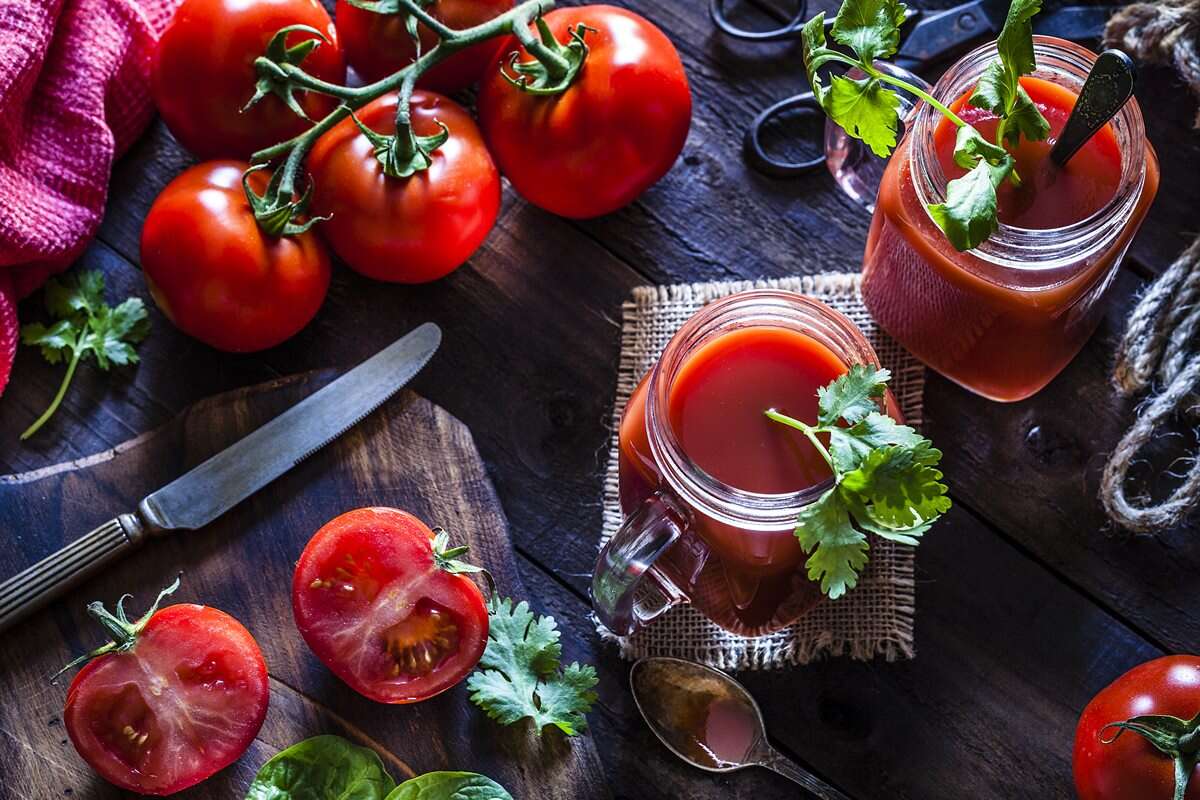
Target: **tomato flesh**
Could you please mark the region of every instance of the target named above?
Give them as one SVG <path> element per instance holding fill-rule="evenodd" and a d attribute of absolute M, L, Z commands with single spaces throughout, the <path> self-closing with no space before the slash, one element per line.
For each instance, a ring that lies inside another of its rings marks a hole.
<path fill-rule="evenodd" d="M 406 703 L 425 699 L 456 685 L 473 669 L 487 643 L 487 610 L 478 587 L 467 577 L 446 573 L 434 564 L 431 530 L 410 514 L 391 508 L 365 508 L 343 514 L 322 527 L 307 545 L 298 562 L 293 584 L 293 608 L 298 628 L 313 652 L 336 674 L 358 692 L 379 702 Z"/>
<path fill-rule="evenodd" d="M 130 651 L 103 656 L 87 664 L 74 678 L 68 693 L 63 719 L 70 737 L 81 756 L 106 780 L 128 790 L 155 795 L 171 794 L 199 782 L 236 760 L 249 745 L 262 725 L 268 705 L 268 676 L 261 652 L 250 633 L 228 614 L 203 606 L 182 603 L 162 609 L 153 616 Z"/>

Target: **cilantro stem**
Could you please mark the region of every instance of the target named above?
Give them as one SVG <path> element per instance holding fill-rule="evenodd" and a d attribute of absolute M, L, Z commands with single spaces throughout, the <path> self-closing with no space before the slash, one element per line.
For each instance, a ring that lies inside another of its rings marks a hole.
<path fill-rule="evenodd" d="M 959 128 L 964 127 L 968 124 L 948 107 L 939 101 L 926 91 L 908 82 L 879 71 L 872 66 L 868 71 L 876 78 L 882 82 L 904 89 L 928 103 L 949 119 Z"/>
<path fill-rule="evenodd" d="M 24 441 L 33 435 L 46 423 L 59 407 L 65 395 L 80 360 L 83 349 L 77 345 L 71 349 L 73 354 L 64 377 L 57 392 L 50 405 L 36 421 L 19 436 L 20 440 Z"/>
<path fill-rule="evenodd" d="M 811 442 L 831 468 L 834 469 L 832 458 L 826 447 L 817 436 L 821 429 L 807 424 L 790 416 L 781 413 L 772 408 L 765 411 L 765 417 L 793 428 L 803 433 Z"/>

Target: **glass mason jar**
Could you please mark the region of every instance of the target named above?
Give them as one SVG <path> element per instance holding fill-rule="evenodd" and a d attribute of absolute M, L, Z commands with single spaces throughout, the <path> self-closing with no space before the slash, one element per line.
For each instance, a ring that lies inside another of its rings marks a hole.
<path fill-rule="evenodd" d="M 813 607 L 822 598 L 817 584 L 808 578 L 803 565 L 806 557 L 793 532 L 799 511 L 829 489 L 831 480 L 788 494 L 768 494 L 746 491 L 719 481 L 696 465 L 682 447 L 667 412 L 672 387 L 686 359 L 713 340 L 739 328 L 772 327 L 799 332 L 829 349 L 844 366 L 879 363 L 871 346 L 851 320 L 818 301 L 787 291 L 757 290 L 737 294 L 705 306 L 678 331 L 627 402 L 619 429 L 619 483 L 625 522 L 601 551 L 593 577 L 593 605 L 600 620 L 616 634 L 627 635 L 677 604 L 690 603 L 720 627 L 744 635 L 759 635 L 787 626 Z M 902 417 L 890 392 L 882 407 L 896 418 Z"/>
<path fill-rule="evenodd" d="M 1159 180 L 1158 160 L 1145 134 L 1141 110 L 1131 99 L 1110 123 L 1120 154 L 1120 178 L 1112 199 L 1092 215 L 1062 228 L 1032 229 L 1002 225 L 983 245 L 962 254 L 954 249 L 931 220 L 924 206 L 943 201 L 947 181 L 935 149 L 935 133 L 944 117 L 928 104 L 921 103 L 887 166 L 878 195 L 863 261 L 863 298 L 873 316 L 885 330 L 930 367 L 973 392 L 997 401 L 1017 401 L 1038 392 L 1072 360 L 1099 323 L 1103 298 L 1156 193 Z M 1034 36 L 1037 69 L 1032 75 L 1078 94 L 1097 55 L 1061 38 Z M 975 49 L 944 74 L 931 92 L 947 106 L 974 88 L 987 64 L 998 56 L 994 41 Z"/>

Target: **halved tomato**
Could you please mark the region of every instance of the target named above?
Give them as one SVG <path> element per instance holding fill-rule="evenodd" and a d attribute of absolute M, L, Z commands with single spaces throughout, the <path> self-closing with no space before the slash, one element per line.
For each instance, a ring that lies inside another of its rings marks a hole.
<path fill-rule="evenodd" d="M 353 689 L 373 700 L 388 703 L 410 703 L 427 699 L 457 684 L 472 670 L 486 649 L 489 619 L 482 593 L 471 579 L 454 571 L 458 563 L 435 551 L 433 531 L 412 515 L 394 508 L 361 508 L 338 516 L 316 532 L 302 553 L 295 572 L 292 592 L 294 617 L 301 634 L 318 658 Z"/>
<path fill-rule="evenodd" d="M 195 604 L 177 604 L 155 611 L 127 628 L 128 646 L 97 656 L 76 675 L 68 691 L 63 718 L 68 733 L 77 751 L 103 778 L 124 789 L 151 795 L 168 795 L 198 783 L 236 760 L 256 737 L 267 712 L 269 691 L 266 665 L 255 639 L 236 619 L 219 610 Z M 119 610 L 119 618 L 109 615 L 119 628 L 125 613 Z"/>

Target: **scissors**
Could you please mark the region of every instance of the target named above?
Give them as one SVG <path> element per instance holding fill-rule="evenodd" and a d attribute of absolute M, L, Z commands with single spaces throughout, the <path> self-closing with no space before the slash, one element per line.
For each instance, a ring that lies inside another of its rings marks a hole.
<path fill-rule="evenodd" d="M 926 12 L 909 9 L 900 32 L 901 44 L 891 63 L 910 72 L 916 72 L 925 65 L 956 54 L 977 40 L 998 34 L 1007 16 L 1008 0 L 974 0 L 945 10 Z M 778 101 L 758 114 L 747 129 L 744 141 L 745 155 L 751 167 L 762 174 L 774 177 L 792 177 L 818 169 L 826 163 L 825 154 L 803 161 L 783 161 L 770 156 L 761 145 L 761 131 L 772 119 L 799 109 L 821 111 L 812 92 L 808 91 Z M 1034 17 L 1034 33 L 1081 41 L 1099 39 L 1108 18 L 1119 6 L 1098 5 L 1094 6 L 1064 6 Z M 710 0 L 710 15 L 717 28 L 731 37 L 754 42 L 776 42 L 799 38 L 804 23 L 808 17 L 807 0 L 800 0 L 797 12 L 786 24 L 770 30 L 749 30 L 731 23 L 726 12 L 726 0 Z M 832 18 L 826 21 L 826 35 L 831 30 Z"/>

